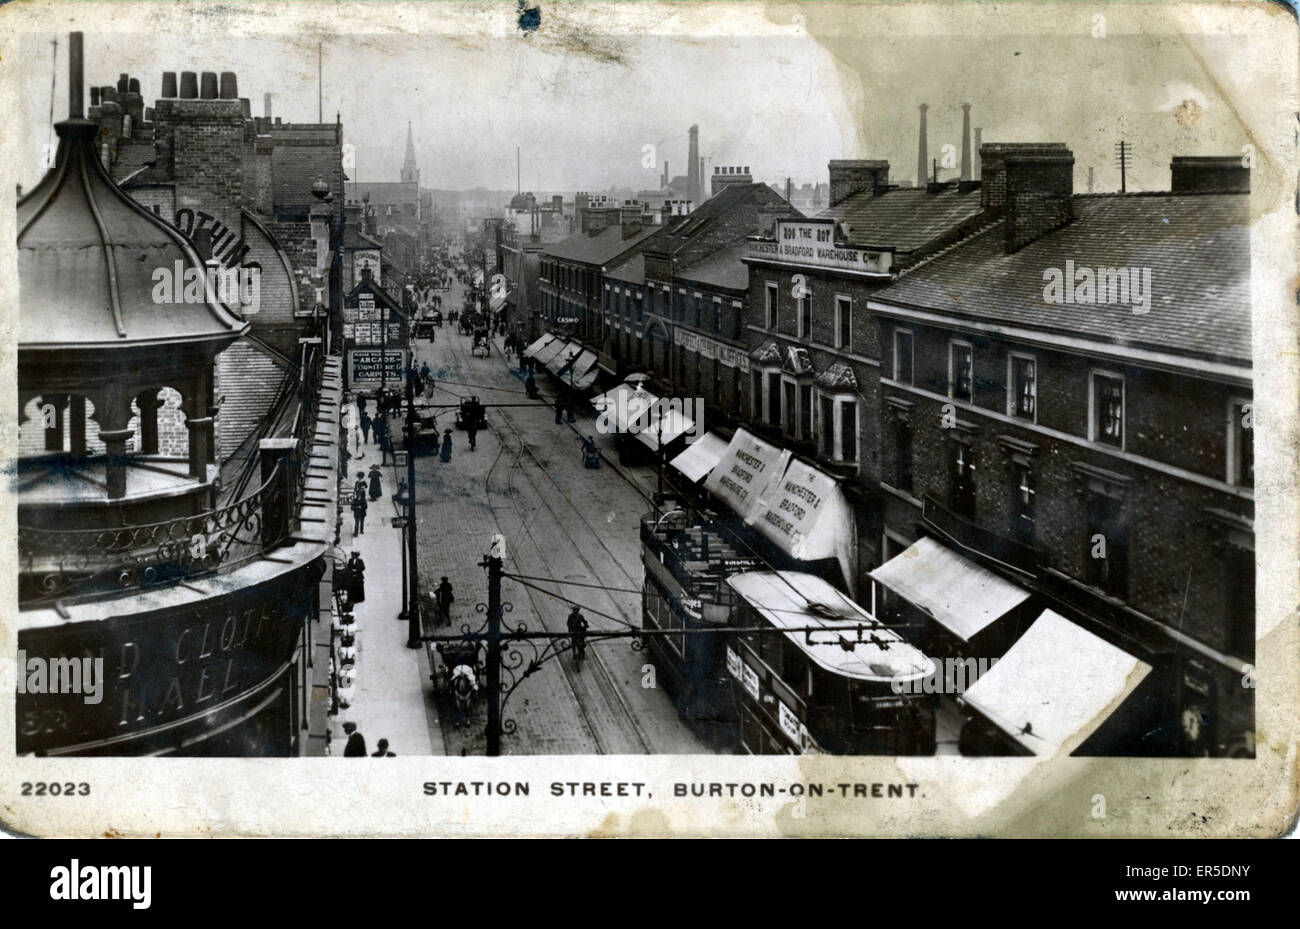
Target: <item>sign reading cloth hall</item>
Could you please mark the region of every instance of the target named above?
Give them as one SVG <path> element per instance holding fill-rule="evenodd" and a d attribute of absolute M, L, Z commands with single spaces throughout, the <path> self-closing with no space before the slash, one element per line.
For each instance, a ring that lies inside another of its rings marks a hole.
<path fill-rule="evenodd" d="M 836 224 L 832 221 L 777 221 L 775 240 L 750 241 L 749 257 L 800 265 L 884 275 L 889 274 L 892 263 L 892 253 L 887 251 L 875 251 L 835 243 Z"/>
<path fill-rule="evenodd" d="M 749 372 L 749 358 L 745 350 L 701 335 L 677 326 L 674 330 L 674 343 L 688 351 L 698 353 L 701 357 L 717 361 L 727 367 L 738 368 L 743 372 Z"/>

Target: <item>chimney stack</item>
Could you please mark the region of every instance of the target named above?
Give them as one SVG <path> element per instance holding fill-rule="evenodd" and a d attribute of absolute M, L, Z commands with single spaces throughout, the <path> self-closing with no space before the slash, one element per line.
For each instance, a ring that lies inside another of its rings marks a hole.
<path fill-rule="evenodd" d="M 84 117 L 83 102 L 83 87 L 84 83 L 83 32 L 71 32 L 69 39 L 69 119 L 80 119 Z"/>
<path fill-rule="evenodd" d="M 698 136 L 698 125 L 691 125 L 688 131 L 689 144 L 688 149 L 688 199 L 698 202 L 702 199 L 703 179 L 703 166 L 702 159 L 699 155 Z"/>
<path fill-rule="evenodd" d="M 1064 143 L 1004 143 L 981 146 L 982 169 L 981 200 L 983 207 L 1001 214 L 1005 221 L 1005 250 L 1009 255 L 1073 218 L 1072 207 L 1074 156 Z"/>
<path fill-rule="evenodd" d="M 666 159 L 664 162 L 663 173 L 661 184 L 661 189 L 667 189 L 669 182 L 669 163 Z"/>
<path fill-rule="evenodd" d="M 785 180 L 785 199 L 787 203 L 791 202 L 793 191 L 792 178 L 788 177 Z"/>
<path fill-rule="evenodd" d="M 178 96 L 177 73 L 168 71 L 163 73 L 162 82 L 162 88 L 160 96 L 163 98 L 175 98 Z"/>
<path fill-rule="evenodd" d="M 1174 156 L 1171 162 L 1171 192 L 1176 193 L 1250 193 L 1250 169 L 1244 166 L 1239 155 L 1223 156 Z"/>
<path fill-rule="evenodd" d="M 141 94 L 141 86 L 138 78 L 130 78 L 128 84 L 127 92 L 134 94 Z"/>
<path fill-rule="evenodd" d="M 927 116 L 928 104 L 922 103 L 919 108 L 920 112 L 920 123 L 918 152 L 917 187 L 926 188 L 930 172 L 927 143 Z M 834 197 L 832 193 L 832 206 L 834 203 Z"/>
<path fill-rule="evenodd" d="M 888 183 L 889 164 L 888 160 L 838 159 L 829 162 L 828 169 L 830 181 L 830 189 L 829 206 L 835 206 L 852 196 L 861 192 L 866 192 L 876 195 L 883 193 Z"/>
<path fill-rule="evenodd" d="M 1087 193 L 1093 193 L 1095 188 L 1094 181 L 1094 166 L 1088 168 Z"/>
<path fill-rule="evenodd" d="M 974 145 L 972 175 L 972 179 L 979 179 L 982 175 L 982 168 L 979 155 L 979 152 L 982 145 L 982 127 L 974 127 Z"/>
<path fill-rule="evenodd" d="M 180 78 L 180 99 L 198 99 L 198 75 L 194 72 L 186 71 L 181 73 Z"/>
<path fill-rule="evenodd" d="M 960 181 L 967 182 L 972 180 L 971 126 L 970 116 L 971 103 L 962 103 L 963 116 L 961 166 Z"/>
<path fill-rule="evenodd" d="M 116 85 L 116 89 L 119 94 L 122 94 L 128 92 L 129 78 L 126 73 L 120 73 Z"/>
<path fill-rule="evenodd" d="M 272 117 L 272 93 L 268 92 L 264 94 L 264 117 L 269 121 Z"/>
<path fill-rule="evenodd" d="M 101 97 L 100 96 L 101 92 L 99 86 L 92 86 L 90 89 L 90 107 L 94 108 L 99 106 Z"/>

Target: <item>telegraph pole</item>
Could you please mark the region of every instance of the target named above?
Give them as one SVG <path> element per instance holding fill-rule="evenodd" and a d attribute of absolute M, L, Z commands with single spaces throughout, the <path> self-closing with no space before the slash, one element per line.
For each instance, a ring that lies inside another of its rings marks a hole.
<path fill-rule="evenodd" d="M 409 564 L 408 621 L 408 637 L 407 648 L 416 649 L 421 648 L 422 636 L 421 614 L 418 592 L 418 577 L 414 454 L 412 448 L 418 424 L 414 406 L 414 382 L 408 370 L 406 381 L 407 416 L 406 431 L 407 483 L 407 523 Z"/>
<path fill-rule="evenodd" d="M 1121 173 L 1121 193 L 1126 193 L 1126 171 L 1131 155 L 1131 148 L 1127 146 L 1126 141 L 1122 140 L 1116 145 L 1116 161 Z"/>

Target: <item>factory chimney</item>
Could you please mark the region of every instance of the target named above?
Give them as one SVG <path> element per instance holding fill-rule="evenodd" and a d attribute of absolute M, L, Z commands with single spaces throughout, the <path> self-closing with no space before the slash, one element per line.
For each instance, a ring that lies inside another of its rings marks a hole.
<path fill-rule="evenodd" d="M 961 163 L 960 181 L 967 182 L 972 180 L 971 123 L 970 117 L 971 103 L 962 103 L 963 117 Z"/>
<path fill-rule="evenodd" d="M 917 186 L 923 188 L 927 186 L 927 180 L 929 176 L 929 162 L 927 144 L 927 115 L 928 105 L 923 102 L 920 106 L 920 123 L 917 168 Z"/>
<path fill-rule="evenodd" d="M 698 125 L 691 125 L 688 131 L 689 140 L 688 157 L 688 198 L 696 203 L 702 202 L 702 160 L 699 155 L 698 132 Z"/>

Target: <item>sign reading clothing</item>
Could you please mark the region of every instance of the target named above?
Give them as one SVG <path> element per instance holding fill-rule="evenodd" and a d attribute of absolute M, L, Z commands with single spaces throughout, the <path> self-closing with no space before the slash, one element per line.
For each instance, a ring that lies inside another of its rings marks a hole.
<path fill-rule="evenodd" d="M 738 368 L 743 372 L 749 372 L 749 358 L 745 350 L 726 344 L 679 327 L 674 329 L 674 343 L 688 351 L 697 353 L 703 358 L 715 360 L 727 367 Z"/>
<path fill-rule="evenodd" d="M 750 243 L 750 258 L 774 260 L 788 263 L 884 275 L 889 274 L 892 264 L 892 252 L 876 251 L 836 244 L 834 222 L 794 222 L 778 221 L 775 241 L 755 241 Z"/>

